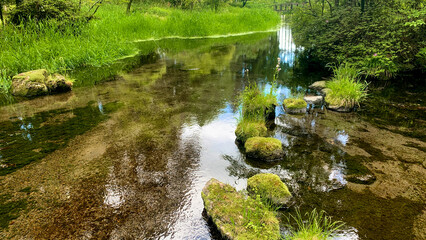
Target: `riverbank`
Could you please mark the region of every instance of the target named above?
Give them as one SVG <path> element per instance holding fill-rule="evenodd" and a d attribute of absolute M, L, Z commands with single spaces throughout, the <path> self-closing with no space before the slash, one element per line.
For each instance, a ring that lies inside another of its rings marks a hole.
<path fill-rule="evenodd" d="M 127 14 L 123 5 L 106 4 L 101 7 L 93 20 L 82 26 L 61 26 L 60 30 L 57 22 L 39 24 L 31 23 L 22 28 L 9 26 L 0 32 L 0 88 L 6 90 L 10 87 L 10 77 L 18 73 L 34 69 L 44 68 L 56 72 L 61 72 L 87 66 L 104 66 L 112 63 L 117 59 L 137 53 L 138 50 L 134 42 L 149 39 L 155 39 L 171 37 L 202 37 L 233 34 L 240 34 L 246 32 L 263 31 L 275 28 L 281 22 L 278 14 L 267 8 L 242 8 L 229 6 L 218 12 L 205 9 L 189 11 L 169 7 L 137 6 L 132 13 Z"/>

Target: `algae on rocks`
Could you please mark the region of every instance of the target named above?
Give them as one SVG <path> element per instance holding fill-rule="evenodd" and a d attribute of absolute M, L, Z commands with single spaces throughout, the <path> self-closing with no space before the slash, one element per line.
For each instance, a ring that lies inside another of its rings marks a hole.
<path fill-rule="evenodd" d="M 287 204 L 292 196 L 288 189 L 288 187 L 281 181 L 280 177 L 274 174 L 270 173 L 262 173 L 254 176 L 248 179 L 247 184 L 247 189 L 249 193 L 257 195 L 275 205 L 279 206 L 283 206 Z"/>
<path fill-rule="evenodd" d="M 243 121 L 239 123 L 235 132 L 238 141 L 245 143 L 249 138 L 254 137 L 262 137 L 266 136 L 267 132 L 267 129 L 264 122 L 244 121 L 243 119 Z"/>
<path fill-rule="evenodd" d="M 227 185 L 213 178 L 206 183 L 201 193 L 207 215 L 211 218 L 214 224 L 225 239 L 246 240 L 256 239 L 275 240 L 280 239 L 280 235 L 279 222 L 274 213 L 258 199 L 254 199 L 236 191 L 231 185 Z"/>
<path fill-rule="evenodd" d="M 275 138 L 257 137 L 252 137 L 247 140 L 245 144 L 246 152 L 247 156 L 257 159 L 268 161 L 272 161 L 281 160 L 284 155 L 282 144 L 280 140 Z"/>
<path fill-rule="evenodd" d="M 290 98 L 288 98 L 284 100 L 284 107 L 286 112 L 290 114 L 301 114 L 306 113 L 307 103 L 302 99 Z"/>
<path fill-rule="evenodd" d="M 49 74 L 47 70 L 43 69 L 38 69 L 40 70 L 35 70 L 18 74 L 12 78 L 12 82 L 11 91 L 12 95 L 24 97 L 29 97 L 40 96 L 54 93 L 58 93 L 70 91 L 72 88 L 72 82 L 68 80 L 63 76 L 58 74 Z"/>

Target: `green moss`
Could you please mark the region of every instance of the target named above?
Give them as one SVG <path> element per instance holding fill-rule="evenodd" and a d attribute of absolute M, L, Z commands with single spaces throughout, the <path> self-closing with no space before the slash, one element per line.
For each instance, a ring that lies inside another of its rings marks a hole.
<path fill-rule="evenodd" d="M 248 179 L 247 184 L 247 189 L 250 193 L 254 194 L 259 195 L 264 199 L 276 205 L 283 205 L 287 203 L 292 196 L 287 187 L 281 180 L 277 175 L 269 173 L 261 173 L 263 174 L 258 174 Z"/>
<path fill-rule="evenodd" d="M 284 154 L 281 141 L 277 139 L 273 138 L 257 137 L 252 137 L 247 140 L 245 144 L 246 152 L 249 157 L 251 157 L 266 160 L 276 160 L 281 158 Z"/>
<path fill-rule="evenodd" d="M 253 137 L 261 137 L 266 136 L 267 132 L 267 129 L 264 122 L 259 122 L 243 121 L 239 123 L 235 132 L 238 141 L 245 142 L 250 138 Z"/>
<path fill-rule="evenodd" d="M 259 199 L 255 199 L 245 196 L 241 193 L 236 191 L 232 186 L 222 183 L 215 179 L 211 179 L 206 185 L 202 192 L 202 196 L 207 213 L 212 219 L 218 229 L 225 238 L 234 239 L 280 239 L 279 222 L 275 215 L 275 213 L 269 210 L 267 206 L 262 203 Z"/>
<path fill-rule="evenodd" d="M 27 208 L 27 200 L 25 199 L 18 200 L 16 201 L 12 200 L 11 201 L 12 197 L 10 194 L 2 194 L 4 195 L 0 195 L 0 229 L 7 228 L 9 225 L 10 221 L 11 221 L 19 217 L 19 212 Z"/>
<path fill-rule="evenodd" d="M 48 75 L 48 73 L 46 69 L 37 69 L 39 70 L 35 70 L 27 72 L 21 73 L 13 77 L 13 79 L 24 79 L 28 78 L 29 81 L 33 82 L 44 83 Z"/>
<path fill-rule="evenodd" d="M 284 104 L 285 108 L 292 109 L 298 109 L 305 108 L 307 107 L 307 103 L 302 99 L 289 98 L 284 100 Z"/>

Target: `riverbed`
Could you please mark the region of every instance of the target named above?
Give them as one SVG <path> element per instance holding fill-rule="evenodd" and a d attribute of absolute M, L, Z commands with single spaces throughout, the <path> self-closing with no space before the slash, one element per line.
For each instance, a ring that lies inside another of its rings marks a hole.
<path fill-rule="evenodd" d="M 3 96 L 0 112 L 0 238 L 9 239 L 218 239 L 216 232 L 205 220 L 200 190 L 211 177 L 230 184 L 240 190 L 246 187 L 247 178 L 262 172 L 276 173 L 288 185 L 293 197 L 291 207 L 279 211 L 282 235 L 286 234 L 287 217 L 298 208 L 304 213 L 314 209 L 323 210 L 334 220 L 344 222 L 345 226 L 335 235 L 335 239 L 426 239 L 426 97 L 424 84 L 406 84 L 391 86 L 370 86 L 369 99 L 354 113 L 335 113 L 321 106 L 303 115 L 288 115 L 279 105 L 269 134 L 283 141 L 286 155 L 282 161 L 272 164 L 265 164 L 246 158 L 236 143 L 234 133 L 239 115 L 238 95 L 247 85 L 255 83 L 265 91 L 269 91 L 278 57 L 281 58 L 277 97 L 281 103 L 286 98 L 312 92 L 307 86 L 329 74 L 308 64 L 303 49 L 293 43 L 291 31 L 286 25 L 276 33 L 262 33 L 215 39 L 169 39 L 140 43 L 141 54 L 103 68 L 85 68 L 69 73 L 76 85 L 72 92 L 22 101 Z"/>

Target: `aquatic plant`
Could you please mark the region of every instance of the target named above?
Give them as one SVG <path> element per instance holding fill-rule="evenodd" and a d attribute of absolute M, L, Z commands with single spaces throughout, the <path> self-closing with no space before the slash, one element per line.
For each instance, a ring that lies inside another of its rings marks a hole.
<path fill-rule="evenodd" d="M 240 117 L 240 121 L 244 120 L 257 121 L 264 121 L 266 116 L 272 111 L 275 111 L 275 105 L 277 105 L 277 101 L 274 90 L 271 89 L 270 93 L 267 94 L 261 91 L 255 83 L 250 83 L 245 89 L 240 96 L 241 106 Z"/>
<path fill-rule="evenodd" d="M 342 106 L 352 108 L 357 105 L 366 98 L 367 94 L 366 89 L 368 85 L 367 83 L 360 80 L 361 71 L 347 63 L 344 63 L 338 66 L 331 66 L 333 72 L 333 76 L 331 80 L 326 83 L 326 87 L 330 89 L 325 98 L 326 102 L 332 105 Z"/>
<path fill-rule="evenodd" d="M 306 212 L 303 217 L 299 209 L 296 209 L 296 215 L 289 214 L 291 216 L 287 218 L 288 222 L 287 226 L 290 232 L 290 235 L 285 237 L 285 239 L 290 240 L 326 240 L 330 238 L 339 229 L 345 225 L 339 221 L 332 221 L 330 217 L 326 216 L 325 211 L 321 211 L 319 212 L 315 209 L 310 212 Z M 294 222 L 296 223 L 296 227 L 294 227 L 289 223 Z"/>

